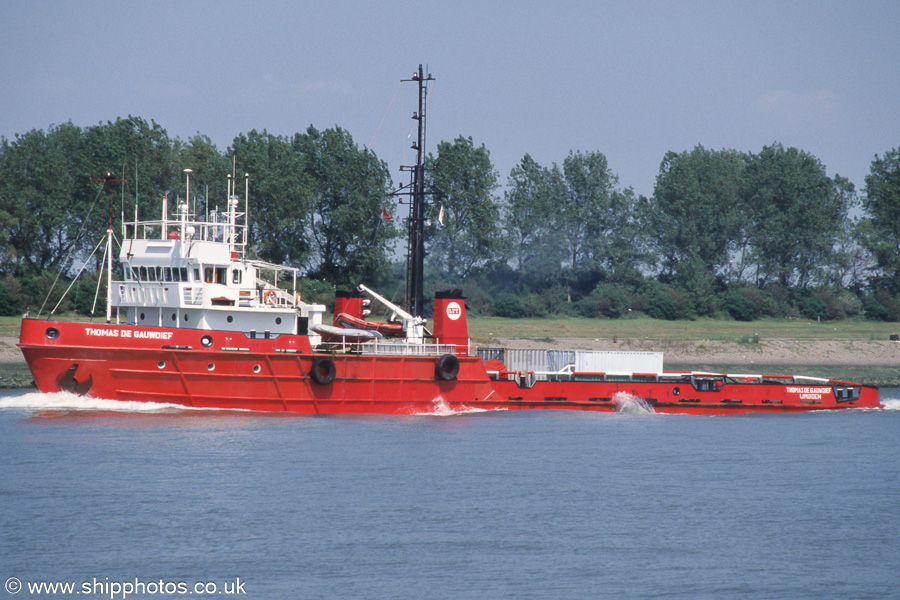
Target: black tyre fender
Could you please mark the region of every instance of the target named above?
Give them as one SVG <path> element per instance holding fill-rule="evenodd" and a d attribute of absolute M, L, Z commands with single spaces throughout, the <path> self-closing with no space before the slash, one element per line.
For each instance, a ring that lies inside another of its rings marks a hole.
<path fill-rule="evenodd" d="M 455 355 L 447 353 L 440 356 L 436 362 L 435 371 L 435 375 L 438 380 L 447 381 L 455 381 L 459 372 L 460 366 L 459 359 Z"/>
<path fill-rule="evenodd" d="M 334 361 L 328 357 L 318 357 L 313 362 L 309 375 L 318 385 L 328 385 L 334 381 L 336 374 L 336 367 Z"/>

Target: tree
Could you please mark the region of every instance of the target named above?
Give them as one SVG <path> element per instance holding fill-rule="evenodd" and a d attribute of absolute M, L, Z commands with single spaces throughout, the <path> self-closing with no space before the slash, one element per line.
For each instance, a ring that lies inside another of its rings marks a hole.
<path fill-rule="evenodd" d="M 82 167 L 77 173 L 86 181 L 102 179 L 108 172 L 118 179 L 127 179 L 126 183 L 118 183 L 104 190 L 102 183 L 95 181 L 88 184 L 90 189 L 79 191 L 83 196 L 82 203 L 91 200 L 98 190 L 104 194 L 103 201 L 91 214 L 91 221 L 86 225 L 89 231 L 106 232 L 108 194 L 112 192 L 113 225 L 118 224 L 123 212 L 127 221 L 133 220 L 133 202 L 138 201 L 140 218 L 160 218 L 163 195 L 169 195 L 169 210 L 175 210 L 178 189 L 184 185 L 181 175 L 182 168 L 176 148 L 178 141 L 170 139 L 165 129 L 154 121 L 149 122 L 139 117 L 129 116 L 85 128 L 82 132 L 80 144 Z"/>
<path fill-rule="evenodd" d="M 751 212 L 750 244 L 757 266 L 757 285 L 763 287 L 767 282 L 776 281 L 786 288 L 794 284 L 802 288 L 808 287 L 818 266 L 831 263 L 836 239 L 844 228 L 854 197 L 853 184 L 837 175 L 834 179 L 827 177 L 824 167 L 816 157 L 795 148 L 785 149 L 780 143 L 763 148 L 759 154 L 751 155 L 747 161 L 744 193 Z"/>
<path fill-rule="evenodd" d="M 312 185 L 304 169 L 303 158 L 296 151 L 288 138 L 254 130 L 235 138 L 230 149 L 239 168 L 238 174 L 246 172 L 251 176 L 249 209 L 250 215 L 250 233 L 251 248 L 262 259 L 279 264 L 288 264 L 299 268 L 309 266 L 311 246 L 306 228 L 312 211 Z M 209 199 L 209 209 L 227 210 L 226 198 L 223 193 L 220 200 Z M 242 192 L 241 187 L 243 177 L 238 177 L 238 192 Z"/>
<path fill-rule="evenodd" d="M 192 212 L 196 204 L 197 217 L 203 216 L 208 206 L 213 207 L 217 203 L 224 208 L 226 203 L 227 176 L 237 162 L 235 154 L 231 153 L 234 163 L 223 155 L 208 136 L 199 133 L 189 138 L 186 144 L 176 139 L 177 163 L 182 169 L 191 169 L 189 206 Z M 249 170 L 245 165 L 240 165 L 241 173 L 246 172 L 251 175 L 251 199 L 257 183 L 266 175 L 264 171 Z M 186 178 L 179 177 L 179 192 L 186 183 Z"/>
<path fill-rule="evenodd" d="M 3 138 L 0 154 L 0 220 L 6 222 L 2 270 L 19 275 L 64 267 L 62 262 L 79 241 L 79 216 L 84 216 L 86 209 L 82 192 L 88 190 L 89 174 L 78 175 L 83 170 L 79 157 L 80 129 L 70 123 L 52 127 L 47 131 L 33 130 L 16 138 L 12 143 Z"/>
<path fill-rule="evenodd" d="M 373 276 L 374 272 L 386 264 L 391 241 L 398 236 L 392 222 L 382 218 L 383 211 L 393 208 L 389 199 L 392 185 L 387 164 L 377 158 L 371 150 L 358 148 L 349 133 L 339 127 L 319 131 L 310 125 L 305 134 L 295 134 L 291 143 L 300 158 L 309 186 L 309 205 L 311 210 L 307 216 L 307 230 L 310 236 L 312 265 L 311 276 L 328 276 L 336 284 L 356 284 Z"/>
<path fill-rule="evenodd" d="M 555 224 L 559 209 L 560 200 L 564 193 L 559 171 L 542 167 L 527 153 L 521 161 L 510 173 L 502 212 L 507 246 L 520 280 L 527 279 L 537 283 L 554 281 L 558 276 L 564 256 L 563 247 L 559 240 L 559 233 Z"/>
<path fill-rule="evenodd" d="M 741 183 L 744 167 L 744 156 L 733 150 L 712 151 L 698 145 L 692 150 L 679 153 L 668 152 L 661 163 L 655 186 L 650 216 L 663 273 L 681 286 L 700 277 L 708 281 L 729 272 L 731 259 L 738 250 L 747 218 L 747 210 L 741 195 Z"/>
<path fill-rule="evenodd" d="M 644 247 L 640 215 L 643 199 L 636 197 L 631 189 L 617 190 L 618 178 L 608 166 L 606 157 L 600 152 L 571 152 L 564 161 L 561 173 L 563 195 L 558 203 L 554 226 L 565 247 L 568 270 L 566 277 L 568 285 L 580 280 L 589 292 L 597 281 L 610 274 L 624 274 L 633 272 L 643 260 Z"/>
<path fill-rule="evenodd" d="M 466 277 L 473 269 L 486 266 L 499 258 L 500 248 L 499 208 L 493 195 L 497 187 L 497 174 L 490 160 L 489 151 L 482 145 L 476 148 L 472 139 L 460 136 L 451 143 L 443 141 L 438 144 L 437 157 L 429 155 L 426 165 L 426 185 L 434 201 L 432 224 L 427 246 L 426 259 L 432 267 L 447 273 L 453 278 Z M 443 225 L 435 223 L 442 208 L 444 212 Z"/>
<path fill-rule="evenodd" d="M 881 158 L 877 154 L 870 167 L 870 172 L 865 179 L 865 197 L 863 205 L 869 215 L 871 234 L 867 240 L 867 246 L 875 256 L 879 267 L 884 274 L 886 283 L 894 293 L 900 292 L 900 147 L 886 152 Z"/>

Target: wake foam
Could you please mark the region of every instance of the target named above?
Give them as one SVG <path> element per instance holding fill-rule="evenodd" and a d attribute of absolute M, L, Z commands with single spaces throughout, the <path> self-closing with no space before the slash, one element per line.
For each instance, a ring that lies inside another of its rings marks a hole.
<path fill-rule="evenodd" d="M 459 410 L 452 409 L 440 395 L 433 400 L 433 410 L 428 412 L 416 413 L 416 416 L 439 416 L 443 417 L 492 412 L 486 409 L 462 406 Z M 506 409 L 497 409 L 501 411 Z"/>
<path fill-rule="evenodd" d="M 617 392 L 613 397 L 613 401 L 616 406 L 616 411 L 621 413 L 638 414 L 651 414 L 655 413 L 653 407 L 644 399 L 625 392 Z"/>
<path fill-rule="evenodd" d="M 55 410 L 113 411 L 120 412 L 133 412 L 150 413 L 169 412 L 185 410 L 204 410 L 172 404 L 162 403 L 108 400 L 76 395 L 69 392 L 62 391 L 51 393 L 30 392 L 19 396 L 0 397 L 0 409 Z"/>
<path fill-rule="evenodd" d="M 884 406 L 884 410 L 896 411 L 900 411 L 900 398 L 891 398 L 887 399 L 882 399 L 881 402 Z"/>

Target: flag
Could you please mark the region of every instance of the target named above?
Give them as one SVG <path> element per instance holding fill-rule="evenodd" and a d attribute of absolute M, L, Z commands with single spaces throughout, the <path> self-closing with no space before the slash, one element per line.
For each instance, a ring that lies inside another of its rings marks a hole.
<path fill-rule="evenodd" d="M 443 227 L 444 217 L 444 209 L 442 205 L 439 212 L 438 220 L 439 224 Z"/>
<path fill-rule="evenodd" d="M 382 218 L 385 219 L 389 219 L 387 220 L 393 219 L 384 207 L 382 210 Z"/>

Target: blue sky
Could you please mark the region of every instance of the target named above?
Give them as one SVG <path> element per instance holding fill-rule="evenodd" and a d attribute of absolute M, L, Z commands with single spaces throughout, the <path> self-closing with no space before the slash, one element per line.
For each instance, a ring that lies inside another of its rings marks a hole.
<path fill-rule="evenodd" d="M 542 164 L 561 163 L 571 150 L 603 151 L 622 185 L 649 196 L 664 153 L 703 146 L 755 152 L 777 140 L 819 156 L 830 175 L 841 174 L 861 188 L 873 157 L 900 144 L 900 2 L 759 1 L 753 2 L 390 2 L 47 2 L 4 0 L 0 28 L 0 135 L 6 137 L 68 121 L 84 127 L 131 114 L 159 122 L 173 138 L 205 133 L 224 151 L 238 134 L 254 129 L 289 135 L 312 124 L 321 129 L 339 124 L 390 164 L 395 181 L 402 179 L 396 167 L 414 160 L 406 136 L 412 131 L 415 88 L 408 84 L 398 93 L 399 81 L 424 62 L 436 79 L 429 94 L 428 149 L 462 134 L 487 147 L 503 182 L 526 152 Z"/>

